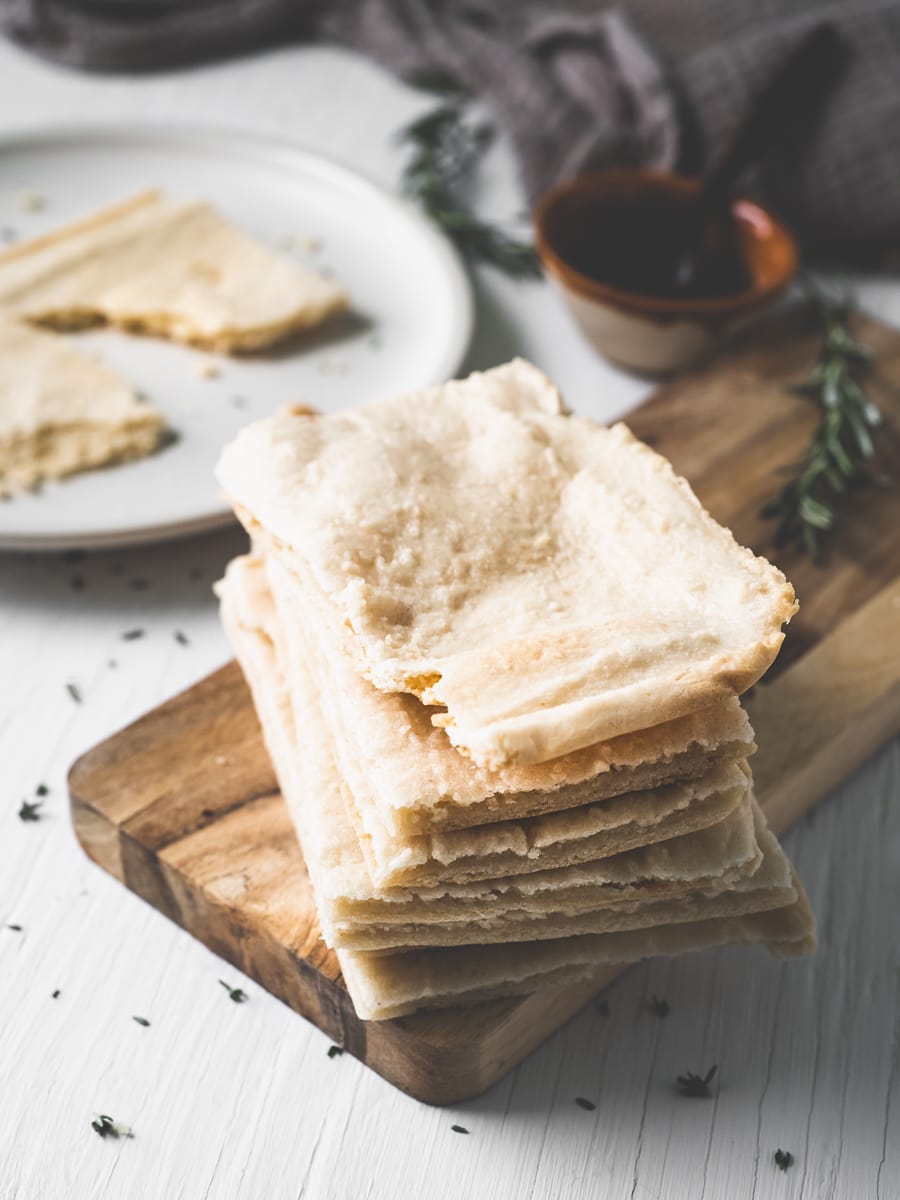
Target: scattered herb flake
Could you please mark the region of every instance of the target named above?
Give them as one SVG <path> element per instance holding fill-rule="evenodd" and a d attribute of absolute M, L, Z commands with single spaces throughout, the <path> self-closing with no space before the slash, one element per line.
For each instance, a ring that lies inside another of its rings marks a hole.
<path fill-rule="evenodd" d="M 17 932 L 23 932 L 23 928 L 21 925 L 14 923 L 10 923 L 7 927 L 10 931 Z"/>
<path fill-rule="evenodd" d="M 587 1111 L 594 1111 L 596 1108 L 596 1104 L 589 1100 L 583 1097 L 576 1097 L 575 1102 L 579 1107 Z"/>
<path fill-rule="evenodd" d="M 80 689 L 76 683 L 68 681 L 65 686 L 68 693 L 72 700 L 79 705 L 83 703 L 83 697 Z"/>
<path fill-rule="evenodd" d="M 128 585 L 130 590 L 137 591 L 147 590 L 150 586 L 150 580 L 143 577 L 140 577 L 130 580 Z"/>
<path fill-rule="evenodd" d="M 792 1153 L 778 1148 L 775 1152 L 773 1157 L 776 1165 L 782 1172 L 786 1172 L 793 1164 L 795 1160 Z"/>
<path fill-rule="evenodd" d="M 180 630 L 176 630 L 173 635 L 175 640 L 179 645 L 188 646 L 190 643 L 189 639 L 185 633 Z"/>
<path fill-rule="evenodd" d="M 140 1025 L 144 1027 L 149 1027 L 150 1025 L 149 1020 L 142 1016 L 136 1015 L 132 1017 L 133 1021 Z"/>
<path fill-rule="evenodd" d="M 96 1114 L 91 1123 L 91 1128 L 102 1138 L 110 1137 L 116 1139 L 121 1137 L 130 1138 L 134 1136 L 130 1127 L 119 1125 L 111 1116 L 104 1114 Z"/>
<path fill-rule="evenodd" d="M 64 552 L 62 555 L 63 562 L 74 565 L 83 561 L 86 556 L 86 552 L 84 550 L 75 549 Z"/>
<path fill-rule="evenodd" d="M 69 584 L 72 591 L 83 591 L 85 587 L 85 580 L 83 576 L 79 574 L 75 574 L 70 577 Z"/>
<path fill-rule="evenodd" d="M 61 989 L 55 989 L 51 994 L 51 999 L 57 999 L 61 993 Z"/>
<path fill-rule="evenodd" d="M 600 998 L 595 1001 L 595 1009 L 601 1017 L 608 1018 L 610 1014 L 610 1011 L 608 1001 L 604 998 Z"/>
<path fill-rule="evenodd" d="M 677 1087 L 681 1095 L 691 1098 L 712 1098 L 708 1087 L 717 1072 L 717 1063 L 709 1069 L 704 1077 L 691 1072 L 677 1076 L 676 1081 Z"/>
<path fill-rule="evenodd" d="M 23 800 L 18 812 L 19 819 L 25 822 L 36 822 L 40 820 L 42 815 L 40 811 L 42 805 L 42 801 L 33 801 Z"/>
<path fill-rule="evenodd" d="M 135 628 L 124 632 L 121 636 L 121 640 L 126 641 L 133 641 L 144 637 L 146 631 L 142 628 Z"/>
<path fill-rule="evenodd" d="M 470 1131 L 467 1128 L 457 1124 L 454 1124 L 451 1126 L 451 1130 L 456 1133 L 461 1134 L 468 1135 Z"/>
<path fill-rule="evenodd" d="M 344 1051 L 343 1047 L 334 1044 L 329 1047 L 327 1053 L 328 1058 L 331 1059 L 343 1055 Z"/>
<path fill-rule="evenodd" d="M 233 988 L 226 982 L 220 979 L 219 982 L 228 992 L 231 1000 L 236 1003 L 242 1003 L 246 1001 L 247 997 L 246 993 L 240 988 Z"/>
<path fill-rule="evenodd" d="M 670 1006 L 665 998 L 660 998 L 654 992 L 651 997 L 648 1003 L 649 1010 L 656 1016 L 661 1019 L 667 1017 L 670 1012 Z"/>
<path fill-rule="evenodd" d="M 36 787 L 35 791 L 36 795 L 40 797 L 44 797 L 48 795 L 50 790 L 48 786 L 43 783 L 39 783 Z"/>

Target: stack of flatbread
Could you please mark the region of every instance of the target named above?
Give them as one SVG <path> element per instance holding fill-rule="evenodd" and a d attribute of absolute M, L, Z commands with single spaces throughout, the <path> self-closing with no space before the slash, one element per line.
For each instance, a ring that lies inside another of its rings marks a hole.
<path fill-rule="evenodd" d="M 299 406 L 246 428 L 223 453 L 218 477 L 254 542 L 253 553 L 232 562 L 219 586 L 224 624 L 249 683 L 270 755 L 292 814 L 315 893 L 323 937 L 335 949 L 359 1016 L 378 1019 L 588 979 L 616 963 L 733 942 L 764 943 L 779 956 L 808 952 L 814 929 L 804 893 L 754 799 L 748 759 L 756 745 L 738 698 L 772 663 L 796 604 L 788 582 L 713 521 L 669 464 L 619 425 L 608 429 L 567 413 L 555 388 L 536 368 L 518 361 L 460 382 L 324 417 Z"/>

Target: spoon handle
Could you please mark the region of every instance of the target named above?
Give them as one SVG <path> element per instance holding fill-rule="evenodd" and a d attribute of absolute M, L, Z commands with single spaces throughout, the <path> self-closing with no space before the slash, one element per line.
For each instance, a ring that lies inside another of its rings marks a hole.
<path fill-rule="evenodd" d="M 797 121 L 815 113 L 846 65 L 849 47 L 833 22 L 822 22 L 814 27 L 801 42 L 779 64 L 721 155 L 707 175 L 702 191 L 703 200 L 717 199 L 730 192 L 734 181 L 744 168 L 784 135 Z"/>

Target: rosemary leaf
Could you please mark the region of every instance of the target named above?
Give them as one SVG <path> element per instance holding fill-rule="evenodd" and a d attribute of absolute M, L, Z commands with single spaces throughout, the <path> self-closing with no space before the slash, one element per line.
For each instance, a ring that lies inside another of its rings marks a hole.
<path fill-rule="evenodd" d="M 228 993 L 231 1000 L 236 1003 L 244 1003 L 247 999 L 247 994 L 240 988 L 234 988 L 225 981 L 220 979 L 219 982 Z"/>
<path fill-rule="evenodd" d="M 717 1065 L 713 1065 L 704 1077 L 692 1072 L 687 1072 L 676 1077 L 676 1084 L 681 1095 L 692 1098 L 711 1098 L 709 1086 L 717 1071 Z"/>

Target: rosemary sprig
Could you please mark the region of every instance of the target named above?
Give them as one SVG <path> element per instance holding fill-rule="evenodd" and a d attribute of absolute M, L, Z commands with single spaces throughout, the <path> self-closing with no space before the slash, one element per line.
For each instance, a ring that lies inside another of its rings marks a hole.
<path fill-rule="evenodd" d="M 762 509 L 762 516 L 776 519 L 775 540 L 780 546 L 799 537 L 813 562 L 821 561 L 822 540 L 836 527 L 839 506 L 849 489 L 867 483 L 885 483 L 867 465 L 876 451 L 871 432 L 881 423 L 880 410 L 858 381 L 871 363 L 872 351 L 854 339 L 848 328 L 850 303 L 818 295 L 813 300 L 824 330 L 824 340 L 816 367 L 806 381 L 793 390 L 811 399 L 821 410 L 820 420 L 811 438 L 804 460 L 798 464 L 792 477 Z"/>
<path fill-rule="evenodd" d="M 488 263 L 514 278 L 536 278 L 540 276 L 539 261 L 532 245 L 515 237 L 503 229 L 478 218 L 459 196 L 462 181 L 469 174 L 492 139 L 491 127 L 470 117 L 468 99 L 458 94 L 448 94 L 439 105 L 400 130 L 399 140 L 410 147 L 410 156 L 404 168 L 401 179 L 403 189 L 455 244 L 466 257 Z"/>

